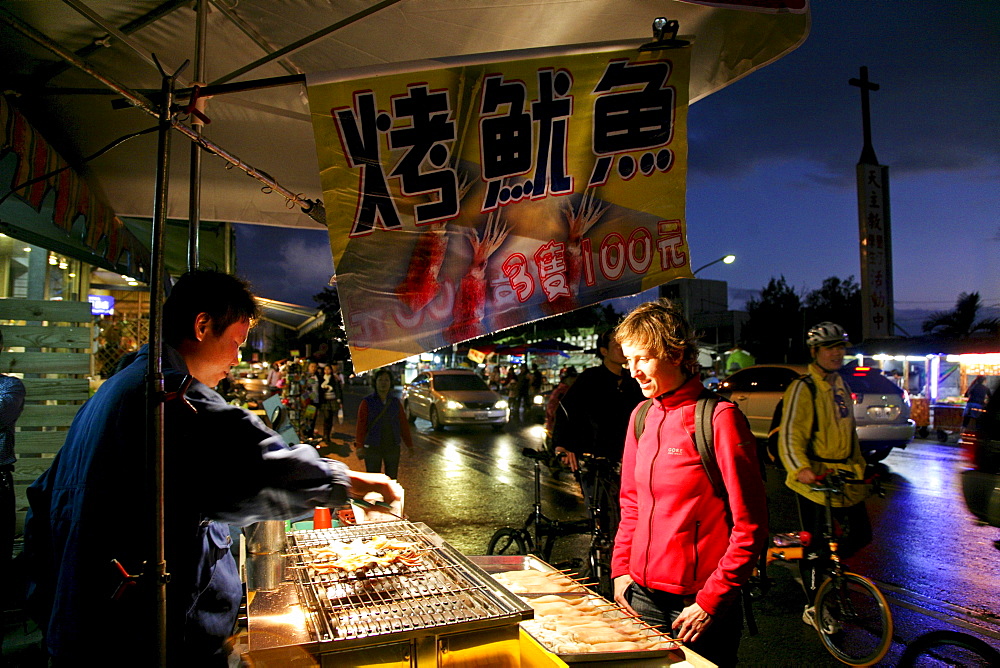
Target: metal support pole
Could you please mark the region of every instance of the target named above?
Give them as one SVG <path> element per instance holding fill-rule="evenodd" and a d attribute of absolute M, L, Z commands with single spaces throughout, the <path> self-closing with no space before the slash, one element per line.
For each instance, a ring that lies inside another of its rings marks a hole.
<path fill-rule="evenodd" d="M 201 191 L 202 148 L 195 143 L 191 143 L 190 150 L 189 218 L 188 239 L 188 271 L 199 269 L 199 255 L 200 207 Z M 196 29 L 196 44 L 194 62 L 194 83 L 203 83 L 205 76 L 206 25 L 208 8 L 208 0 L 197 0 Z M 192 115 L 192 131 L 201 136 L 203 129 L 203 121 L 198 115 Z M 198 101 L 192 100 L 197 105 Z"/>
<path fill-rule="evenodd" d="M 160 67 L 162 79 L 162 103 L 159 109 L 158 142 L 151 242 L 149 361 L 147 371 L 147 466 L 150 474 L 153 505 L 153 556 L 143 575 L 152 579 L 155 603 L 155 665 L 167 667 L 167 582 L 169 578 L 165 556 L 164 423 L 164 395 L 165 391 L 162 360 L 162 311 L 165 270 L 164 253 L 166 216 L 168 197 L 170 150 L 172 123 L 173 90 L 177 74 L 187 66 L 187 62 L 173 74 L 168 76 Z"/>

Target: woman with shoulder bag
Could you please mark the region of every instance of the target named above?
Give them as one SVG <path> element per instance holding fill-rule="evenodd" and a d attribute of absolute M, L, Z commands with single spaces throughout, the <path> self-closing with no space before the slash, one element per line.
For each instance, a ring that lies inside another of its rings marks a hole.
<path fill-rule="evenodd" d="M 379 369 L 374 373 L 373 382 L 375 391 L 363 399 L 359 406 L 355 444 L 359 454 L 365 461 L 367 472 L 382 472 L 383 462 L 386 475 L 393 479 L 397 478 L 402 441 L 411 450 L 413 446 L 409 424 L 405 416 L 402 404 L 398 398 L 389 394 L 392 388 L 392 375 L 388 369 Z"/>

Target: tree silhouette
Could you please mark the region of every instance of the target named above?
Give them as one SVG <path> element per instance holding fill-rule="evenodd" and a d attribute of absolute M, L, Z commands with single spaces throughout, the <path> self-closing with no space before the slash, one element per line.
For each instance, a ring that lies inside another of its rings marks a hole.
<path fill-rule="evenodd" d="M 844 327 L 853 341 L 858 341 L 861 337 L 862 326 L 861 317 L 861 289 L 852 276 L 844 280 L 837 277 L 830 277 L 824 280 L 820 288 L 809 293 L 805 299 L 805 312 L 804 321 L 807 327 L 825 321 L 834 322 Z"/>
<path fill-rule="evenodd" d="M 967 293 L 962 292 L 958 297 L 955 308 L 951 311 L 933 313 L 922 323 L 922 328 L 925 333 L 949 339 L 967 339 L 977 332 L 985 332 L 991 334 L 997 334 L 1000 330 L 1000 319 L 996 318 L 978 319 L 979 312 L 982 307 L 979 292 Z"/>
<path fill-rule="evenodd" d="M 300 338 L 301 343 L 309 343 L 317 346 L 326 343 L 330 348 L 330 359 L 335 360 L 347 359 L 347 337 L 343 322 L 338 291 L 336 285 L 324 287 L 323 291 L 313 295 L 313 299 L 324 316 L 323 325 Z"/>
<path fill-rule="evenodd" d="M 742 336 L 748 349 L 760 363 L 774 363 L 803 361 L 804 346 L 801 342 L 803 335 L 802 301 L 798 294 L 789 286 L 783 275 L 778 278 L 772 278 L 763 289 L 759 299 L 752 298 L 747 301 L 746 307 L 749 317 L 742 331 Z"/>
<path fill-rule="evenodd" d="M 771 279 L 762 290 L 759 298 L 747 300 L 746 307 L 749 317 L 741 336 L 748 350 L 762 363 L 803 363 L 809 361 L 809 354 L 804 341 L 806 330 L 813 325 L 825 321 L 835 322 L 846 328 L 849 334 L 858 337 L 861 329 L 860 306 L 860 288 L 851 275 L 846 279 L 831 277 L 824 279 L 821 287 L 800 297 L 782 276 Z"/>

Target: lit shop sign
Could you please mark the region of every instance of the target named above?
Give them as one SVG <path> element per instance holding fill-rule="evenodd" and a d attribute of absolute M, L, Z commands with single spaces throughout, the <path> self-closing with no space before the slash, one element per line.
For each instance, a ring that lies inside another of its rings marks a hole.
<path fill-rule="evenodd" d="M 91 305 L 91 311 L 93 315 L 114 315 L 115 298 L 107 295 L 99 295 L 89 294 L 88 299 Z"/>

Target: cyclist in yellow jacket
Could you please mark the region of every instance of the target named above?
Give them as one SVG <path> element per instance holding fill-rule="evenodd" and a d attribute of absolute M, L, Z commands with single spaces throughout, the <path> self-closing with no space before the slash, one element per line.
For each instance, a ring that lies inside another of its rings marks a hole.
<path fill-rule="evenodd" d="M 826 543 L 821 539 L 825 522 L 825 494 L 812 489 L 820 476 L 830 469 L 851 471 L 858 480 L 863 479 L 866 466 L 858 441 L 851 394 L 839 372 L 849 343 L 846 331 L 836 323 L 824 322 L 811 328 L 806 335 L 812 361 L 806 375 L 792 382 L 785 391 L 778 445 L 779 455 L 787 473 L 786 485 L 795 492 L 802 530 L 814 536 L 810 545 L 806 547 L 799 565 L 807 600 L 803 621 L 815 627 L 815 616 L 812 604 L 819 584 L 817 576 L 828 556 Z M 864 501 L 868 494 L 867 485 L 849 485 L 844 496 L 834 496 L 832 500 L 834 521 L 844 532 L 838 547 L 838 555 L 848 558 L 871 541 L 871 527 Z"/>

